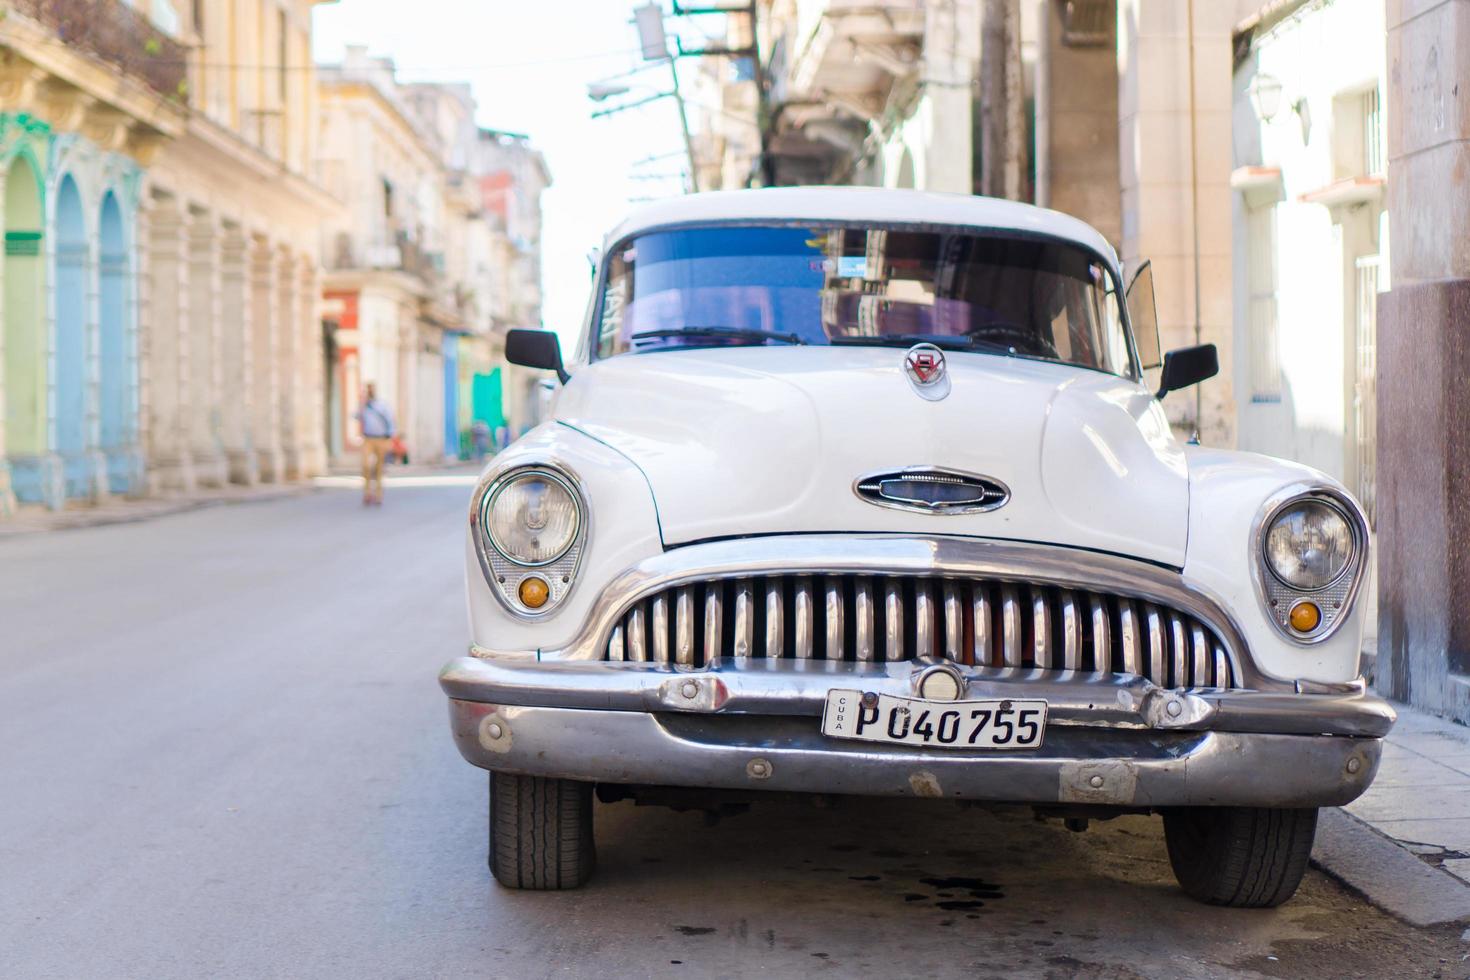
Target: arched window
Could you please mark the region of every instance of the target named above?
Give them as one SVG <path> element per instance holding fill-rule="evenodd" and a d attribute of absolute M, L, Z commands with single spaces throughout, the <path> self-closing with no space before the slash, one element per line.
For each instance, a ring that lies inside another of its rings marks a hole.
<path fill-rule="evenodd" d="M 69 174 L 60 183 L 56 198 L 54 251 L 55 271 L 53 302 L 55 338 L 54 383 L 54 451 L 62 457 L 67 496 L 85 496 L 91 489 L 88 467 L 87 303 L 89 294 L 90 262 L 86 219 L 76 182 Z"/>
<path fill-rule="evenodd" d="M 131 325 L 130 307 L 132 295 L 129 257 L 122 210 L 115 194 L 109 191 L 103 198 L 99 221 L 100 266 L 99 275 L 99 398 L 100 448 L 107 458 L 109 491 L 124 494 L 134 491 L 132 457 L 136 442 L 136 363 Z"/>
<path fill-rule="evenodd" d="M 16 156 L 5 173 L 4 278 L 4 306 L 5 356 L 3 385 L 5 402 L 5 452 L 10 461 L 14 493 L 20 500 L 37 502 L 43 499 L 40 458 L 46 451 L 45 411 L 46 341 L 44 328 L 42 240 L 43 236 L 42 195 L 37 171 L 28 156 Z"/>

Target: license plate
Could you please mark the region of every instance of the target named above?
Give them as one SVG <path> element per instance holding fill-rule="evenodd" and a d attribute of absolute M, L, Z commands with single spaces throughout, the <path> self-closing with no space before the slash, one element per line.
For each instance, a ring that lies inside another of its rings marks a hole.
<path fill-rule="evenodd" d="M 856 690 L 831 690 L 827 698 L 821 730 L 826 736 L 899 744 L 961 749 L 1032 749 L 1043 744 L 1048 702 L 1041 700 L 1011 700 L 935 701 L 878 694 L 864 704 L 864 693 Z"/>

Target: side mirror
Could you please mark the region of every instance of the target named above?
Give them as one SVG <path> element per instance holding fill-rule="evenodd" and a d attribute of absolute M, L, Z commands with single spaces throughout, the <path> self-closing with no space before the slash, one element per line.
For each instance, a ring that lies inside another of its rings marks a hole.
<path fill-rule="evenodd" d="M 557 334 L 551 331 L 534 329 L 510 329 L 506 335 L 505 354 L 507 361 L 517 365 L 554 371 L 564 385 L 571 378 L 564 366 Z"/>
<path fill-rule="evenodd" d="M 1213 377 L 1219 373 L 1218 351 L 1214 343 L 1183 348 L 1168 352 L 1164 358 L 1159 390 L 1155 396 L 1161 398 L 1168 392 L 1188 387 Z"/>
<path fill-rule="evenodd" d="M 1151 262 L 1145 261 L 1133 273 L 1126 291 L 1126 300 L 1130 321 L 1142 368 L 1146 370 L 1160 366 L 1161 347 Z"/>

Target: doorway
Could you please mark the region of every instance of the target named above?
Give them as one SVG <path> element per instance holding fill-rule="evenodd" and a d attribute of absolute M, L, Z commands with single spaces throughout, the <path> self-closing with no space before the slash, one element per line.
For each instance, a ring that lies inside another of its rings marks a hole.
<path fill-rule="evenodd" d="M 88 457 L 87 364 L 87 312 L 89 268 L 89 249 L 86 224 L 81 198 L 75 180 L 69 175 L 62 180 L 57 195 L 55 221 L 55 283 L 54 294 L 55 336 L 54 374 L 55 394 L 55 451 L 61 456 L 66 497 L 89 496 L 93 487 Z"/>
<path fill-rule="evenodd" d="M 99 391 L 98 402 L 100 446 L 107 459 L 109 492 L 117 494 L 135 493 L 132 453 L 136 440 L 135 390 L 135 364 L 129 327 L 129 262 L 121 209 L 115 194 L 109 191 L 103 198 L 99 222 L 100 265 L 99 270 Z"/>
<path fill-rule="evenodd" d="M 41 458 L 46 452 L 45 413 L 46 341 L 43 328 L 42 193 L 37 169 L 26 155 L 14 157 L 5 176 L 4 341 L 5 450 L 11 462 L 12 488 L 19 501 L 40 502 L 44 499 Z"/>

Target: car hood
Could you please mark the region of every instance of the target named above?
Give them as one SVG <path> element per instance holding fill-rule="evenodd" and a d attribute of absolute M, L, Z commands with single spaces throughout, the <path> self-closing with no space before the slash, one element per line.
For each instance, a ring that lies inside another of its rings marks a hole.
<path fill-rule="evenodd" d="M 1183 567 L 1189 502 L 1186 459 L 1157 401 L 1137 384 L 1100 372 L 1018 358 L 963 352 L 946 354 L 952 392 L 937 402 L 919 397 L 903 370 L 904 350 L 891 348 L 749 347 L 626 355 L 583 366 L 556 399 L 555 418 L 620 452 L 643 471 L 653 494 L 665 546 L 739 535 L 810 532 L 882 532 L 948 534 L 1051 543 L 1105 551 Z M 1011 500 L 994 511 L 971 514 L 918 513 L 876 506 L 855 495 L 854 480 L 877 471 L 922 465 L 938 466 L 995 478 L 1011 489 Z"/>

